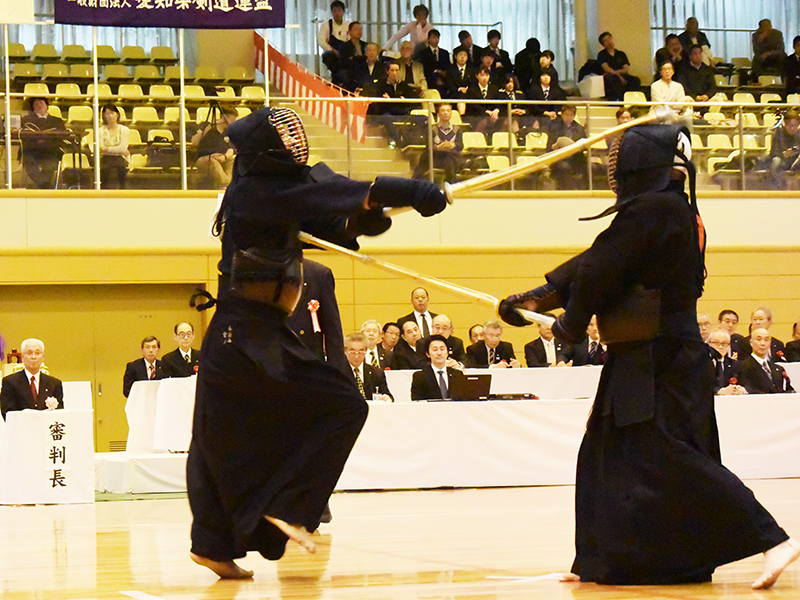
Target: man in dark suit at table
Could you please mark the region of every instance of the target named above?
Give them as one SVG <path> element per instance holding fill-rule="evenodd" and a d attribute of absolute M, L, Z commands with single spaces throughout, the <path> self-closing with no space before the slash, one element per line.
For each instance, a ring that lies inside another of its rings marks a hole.
<path fill-rule="evenodd" d="M 161 361 L 164 368 L 169 377 L 189 377 L 197 373 L 199 358 L 199 352 L 191 347 L 195 336 L 193 324 L 186 322 L 181 322 L 174 326 L 174 339 L 178 344 L 178 348 L 164 355 Z"/>
<path fill-rule="evenodd" d="M 40 340 L 31 338 L 23 341 L 20 347 L 24 369 L 3 378 L 0 393 L 0 409 L 4 420 L 7 412 L 27 409 L 48 410 L 63 408 L 63 393 L 61 381 L 41 371 L 45 356 L 44 345 Z"/>
<path fill-rule="evenodd" d="M 793 324 L 793 330 L 792 332 L 793 340 L 785 344 L 785 358 L 787 362 L 800 362 L 800 321 L 798 321 Z"/>
<path fill-rule="evenodd" d="M 448 366 L 452 367 L 461 368 L 466 360 L 466 354 L 463 341 L 459 338 L 452 335 L 454 328 L 451 320 L 447 315 L 439 314 L 434 317 L 432 321 L 433 325 L 432 328 L 433 334 L 439 335 L 445 338 L 449 353 Z M 429 338 L 422 338 L 417 343 L 417 351 L 427 355 L 427 349 Z"/>
<path fill-rule="evenodd" d="M 168 373 L 164 368 L 161 362 L 157 357 L 161 347 L 160 341 L 154 336 L 148 336 L 143 339 L 141 344 L 142 358 L 127 363 L 125 373 L 123 379 L 123 395 L 127 398 L 133 385 L 136 381 L 151 380 L 159 380 L 168 377 Z"/>
<path fill-rule="evenodd" d="M 557 364 L 565 364 L 569 366 L 600 365 L 604 365 L 607 355 L 607 349 L 605 344 L 600 340 L 598 327 L 596 321 L 596 316 L 593 316 L 587 328 L 587 338 L 573 346 L 565 345 L 563 350 L 558 352 Z"/>
<path fill-rule="evenodd" d="M 363 323 L 360 331 L 365 336 L 366 348 L 365 363 L 382 370 L 390 366 L 392 353 L 391 351 L 384 348 L 381 343 L 382 339 L 382 332 L 380 323 L 377 320 L 371 319 Z"/>
<path fill-rule="evenodd" d="M 714 395 L 740 395 L 747 394 L 747 390 L 739 384 L 741 363 L 729 356 L 730 342 L 730 335 L 722 329 L 717 329 L 709 333 L 707 342 L 714 367 Z"/>
<path fill-rule="evenodd" d="M 425 353 L 431 363 L 412 375 L 411 394 L 411 400 L 441 399 L 445 400 L 451 398 L 450 388 L 453 381 L 464 376 L 461 370 L 447 365 L 450 356 L 446 337 L 435 333 L 426 342 Z"/>
<path fill-rule="evenodd" d="M 67 130 L 62 119 L 49 114 L 49 104 L 47 99 L 39 97 L 29 99 L 29 112 L 21 118 L 20 146 L 22 162 L 26 172 L 38 189 L 55 188 L 54 176 L 56 173 L 63 154 L 63 139 L 57 135 L 60 132 Z"/>
<path fill-rule="evenodd" d="M 304 282 L 302 295 L 295 310 L 287 321 L 289 328 L 297 334 L 305 346 L 313 352 L 319 360 L 326 361 L 344 372 L 349 372 L 343 350 L 344 346 L 344 338 L 338 304 L 335 293 L 335 281 L 332 271 L 326 266 L 303 257 Z"/>
<path fill-rule="evenodd" d="M 551 325 L 538 324 L 539 333 L 539 337 L 526 344 L 524 348 L 527 367 L 531 368 L 536 367 L 549 367 L 566 364 L 559 361 L 559 357 L 569 353 L 569 347 L 553 336 Z M 547 316 L 554 318 L 554 315 L 547 313 L 543 313 Z"/>
<path fill-rule="evenodd" d="M 484 339 L 466 348 L 466 366 L 470 368 L 506 368 L 510 367 L 517 368 L 521 366 L 515 357 L 512 344 L 508 342 L 502 341 L 503 325 L 498 321 L 491 321 L 483 325 Z"/>
<path fill-rule="evenodd" d="M 367 400 L 381 400 L 387 402 L 394 402 L 393 397 L 389 390 L 383 370 L 366 363 L 364 359 L 366 354 L 367 344 L 365 337 L 362 333 L 354 333 L 346 337 L 344 344 L 344 352 L 348 365 L 348 369 L 361 393 Z"/>
<path fill-rule="evenodd" d="M 390 370 L 400 370 L 419 369 L 425 364 L 426 358 L 423 352 L 417 351 L 416 342 L 421 338 L 419 328 L 415 321 L 411 320 L 403 323 L 401 327 L 401 334 L 400 339 L 392 351 L 392 361 L 390 365 Z"/>
<path fill-rule="evenodd" d="M 764 328 L 753 329 L 750 336 L 753 353 L 741 362 L 740 379 L 739 383 L 751 394 L 789 393 L 794 391 L 789 378 L 784 369 L 773 361 L 769 355 L 771 336 L 768 330 Z"/>

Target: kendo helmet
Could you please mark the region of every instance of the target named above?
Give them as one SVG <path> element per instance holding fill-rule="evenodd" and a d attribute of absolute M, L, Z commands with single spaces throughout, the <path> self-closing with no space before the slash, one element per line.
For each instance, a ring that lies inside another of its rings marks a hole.
<path fill-rule="evenodd" d="M 274 160 L 303 165 L 307 163 L 309 151 L 308 142 L 303 124 L 299 116 L 294 110 L 283 107 L 265 107 L 231 124 L 227 131 L 228 138 L 237 151 L 237 156 L 267 155 Z"/>

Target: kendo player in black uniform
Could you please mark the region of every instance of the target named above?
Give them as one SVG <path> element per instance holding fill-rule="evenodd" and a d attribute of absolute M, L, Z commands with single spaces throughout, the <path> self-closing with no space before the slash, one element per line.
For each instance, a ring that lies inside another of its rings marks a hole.
<path fill-rule="evenodd" d="M 582 338 L 593 314 L 597 314 L 601 336 L 608 344 L 608 353 L 578 458 L 576 481 L 576 557 L 567 579 L 616 585 L 633 584 L 650 585 L 710 581 L 715 567 L 759 553 L 765 553 L 763 574 L 753 583 L 753 588 L 768 588 L 800 553 L 800 543 L 790 538 L 742 482 L 722 465 L 714 408 L 713 367 L 696 323 L 696 302 L 703 290 L 705 233 L 696 207 L 693 166 L 688 138 L 678 125 L 643 125 L 629 129 L 610 153 L 609 177 L 617 194 L 617 203 L 599 216 L 617 213 L 611 225 L 596 238 L 591 247 L 546 275 L 546 284 L 529 292 L 508 297 L 500 303 L 499 314 L 512 325 L 525 325 L 515 307 L 542 312 L 564 307 L 552 328 L 556 338 L 574 344 Z M 691 201 L 684 192 L 684 178 L 689 174 Z"/>
<path fill-rule="evenodd" d="M 281 557 L 290 538 L 312 552 L 315 548 L 309 532 L 313 532 L 367 416 L 367 407 L 352 378 L 316 357 L 285 324 L 300 297 L 302 281 L 300 230 L 352 246 L 358 234 L 378 235 L 392 224 L 382 209 L 389 206 L 411 206 L 427 217 L 445 208 L 445 195 L 431 182 L 379 176 L 374 183 L 360 182 L 334 174 L 326 165 L 306 166 L 308 147 L 301 120 L 290 108 L 264 108 L 230 125 L 228 135 L 237 152 L 231 184 L 227 189 L 213 229 L 222 237 L 219 298 L 202 347 L 191 444 L 187 466 L 188 495 L 193 515 L 191 558 L 223 578 L 247 578 L 253 575 L 233 562 L 253 549 L 272 561 Z"/>

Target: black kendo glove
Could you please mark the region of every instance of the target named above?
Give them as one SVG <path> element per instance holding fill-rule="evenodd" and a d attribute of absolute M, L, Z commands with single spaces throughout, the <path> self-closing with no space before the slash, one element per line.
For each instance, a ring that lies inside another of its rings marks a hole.
<path fill-rule="evenodd" d="M 354 238 L 361 235 L 372 236 L 380 235 L 389 229 L 392 223 L 391 218 L 384 215 L 382 208 L 378 207 L 367 211 L 360 212 L 348 218 L 346 229 L 347 233 Z"/>
<path fill-rule="evenodd" d="M 425 180 L 394 177 L 380 176 L 375 181 L 370 190 L 369 199 L 370 203 L 379 205 L 383 207 L 412 207 L 425 217 L 433 216 L 446 208 L 447 200 L 445 194 L 432 182 Z"/>
<path fill-rule="evenodd" d="M 535 301 L 536 305 L 535 311 L 540 313 L 550 311 L 561 306 L 561 300 L 555 287 L 548 283 L 524 293 L 512 295 L 501 301 L 498 307 L 498 314 L 505 322 L 513 326 L 522 327 L 530 324 L 527 320 L 514 310 L 519 307 L 524 307 L 524 302 Z"/>

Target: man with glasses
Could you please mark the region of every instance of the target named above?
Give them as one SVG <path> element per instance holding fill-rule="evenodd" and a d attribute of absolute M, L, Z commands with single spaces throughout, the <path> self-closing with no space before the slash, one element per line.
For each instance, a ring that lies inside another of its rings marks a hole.
<path fill-rule="evenodd" d="M 742 395 L 747 394 L 747 390 L 739 384 L 740 372 L 740 363 L 729 355 L 730 343 L 730 337 L 728 333 L 722 330 L 714 330 L 708 336 L 707 342 L 714 367 L 715 378 L 714 389 L 715 395 Z"/>
<path fill-rule="evenodd" d="M 389 402 L 393 402 L 393 398 L 389 390 L 384 373 L 381 369 L 364 362 L 367 346 L 365 336 L 361 333 L 353 333 L 345 339 L 345 353 L 351 373 L 361 394 L 365 399 Z"/>
<path fill-rule="evenodd" d="M 11 411 L 28 409 L 43 410 L 52 410 L 58 408 L 64 408 L 62 382 L 41 371 L 45 356 L 44 345 L 40 340 L 31 338 L 22 342 L 21 349 L 23 369 L 4 378 L 0 392 L 0 409 L 4 420 L 7 412 Z"/>
<path fill-rule="evenodd" d="M 178 348 L 164 355 L 161 362 L 169 377 L 189 377 L 197 373 L 199 361 L 199 351 L 192 348 L 192 344 L 195 336 L 194 328 L 192 324 L 187 322 L 181 322 L 174 326 L 174 338 L 178 345 Z"/>

